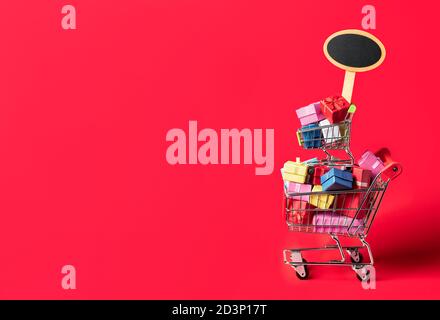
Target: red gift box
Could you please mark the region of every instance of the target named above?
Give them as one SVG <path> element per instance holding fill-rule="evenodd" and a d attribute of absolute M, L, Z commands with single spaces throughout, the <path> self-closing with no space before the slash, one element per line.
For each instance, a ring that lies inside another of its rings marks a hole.
<path fill-rule="evenodd" d="M 333 96 L 320 101 L 321 110 L 330 123 L 338 123 L 345 120 L 346 116 L 348 110 L 350 105 L 348 101 L 344 97 L 340 96 Z"/>
<path fill-rule="evenodd" d="M 353 184 L 355 189 L 366 188 L 368 188 L 370 185 L 372 174 L 373 173 L 369 170 L 358 167 L 353 167 L 352 173 L 353 177 Z"/>
<path fill-rule="evenodd" d="M 364 192 L 360 192 L 358 193 L 351 193 L 341 194 L 337 196 L 336 203 L 336 213 L 344 215 L 351 218 L 354 218 L 357 212 L 357 210 L 361 205 L 361 209 L 356 217 L 358 219 L 363 219 L 369 211 L 371 206 L 371 202 L 375 199 L 370 195 Z M 366 194 L 369 197 L 363 202 Z"/>
<path fill-rule="evenodd" d="M 330 169 L 329 167 L 325 166 L 317 165 L 319 166 L 314 166 L 309 168 L 308 175 L 306 183 L 308 184 L 315 185 L 320 185 L 321 183 L 321 176 L 328 172 Z"/>
<path fill-rule="evenodd" d="M 296 200 L 292 199 L 288 199 L 287 205 L 288 205 L 287 219 L 288 223 L 299 225 L 308 225 L 312 224 L 313 212 L 309 210 L 314 207 L 308 203 L 304 201 Z"/>

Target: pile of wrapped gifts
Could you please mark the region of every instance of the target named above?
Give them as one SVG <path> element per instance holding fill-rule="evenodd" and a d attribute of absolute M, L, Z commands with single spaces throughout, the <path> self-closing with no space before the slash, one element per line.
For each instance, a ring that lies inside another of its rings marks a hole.
<path fill-rule="evenodd" d="M 301 162 L 299 158 L 294 161 L 286 161 L 281 171 L 285 191 L 288 196 L 287 202 L 288 224 L 298 225 L 315 226 L 315 232 L 342 232 L 350 225 L 361 228 L 363 224 L 362 218 L 367 214 L 372 199 L 363 199 L 367 192 L 339 192 L 325 193 L 329 191 L 342 191 L 368 188 L 375 177 L 381 172 L 384 167 L 383 161 L 370 151 L 366 151 L 356 164 L 348 166 L 328 166 L 323 164 L 316 158 Z M 316 128 L 313 134 L 303 136 L 305 148 L 318 148 L 321 140 L 315 137 L 328 137 L 329 133 L 319 128 L 331 124 L 336 124 L 347 119 L 347 115 L 350 105 L 342 96 L 328 98 L 297 110 L 297 115 L 302 126 L 301 130 L 305 128 Z M 332 135 L 336 137 L 334 129 Z"/>
<path fill-rule="evenodd" d="M 302 127 L 297 132 L 299 144 L 306 149 L 320 148 L 321 146 L 335 144 L 346 138 L 346 125 L 345 120 L 351 120 L 355 107 L 354 105 L 350 105 L 345 98 L 338 96 L 334 96 L 298 109 L 296 112 Z"/>

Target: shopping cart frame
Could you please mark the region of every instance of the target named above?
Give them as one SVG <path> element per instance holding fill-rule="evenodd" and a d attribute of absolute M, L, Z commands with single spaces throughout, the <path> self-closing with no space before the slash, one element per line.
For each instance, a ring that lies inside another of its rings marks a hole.
<path fill-rule="evenodd" d="M 402 165 L 391 160 L 387 149 L 382 149 L 375 153 L 386 163 L 385 168 L 374 179 L 369 188 L 340 191 L 318 192 L 288 193 L 284 190 L 283 201 L 284 212 L 289 231 L 308 233 L 328 234 L 335 244 L 318 247 L 284 249 L 283 254 L 284 263 L 290 265 L 296 272 L 298 279 L 307 279 L 309 275 L 307 266 L 342 266 L 351 267 L 360 281 L 368 281 L 371 267 L 375 264 L 371 248 L 366 238 L 380 206 L 390 181 L 402 173 Z M 329 225 L 315 225 L 310 219 L 302 223 L 292 223 L 289 219 L 292 212 L 314 213 L 323 211 L 340 217 L 338 211 L 348 211 L 354 212 L 351 222 L 345 223 L 341 226 Z M 327 209 L 309 208 L 295 208 L 289 209 L 289 202 L 295 198 L 300 200 L 304 197 L 313 196 L 335 196 L 333 207 Z M 309 251 L 326 251 L 335 250 L 339 253 L 340 259 L 325 261 L 306 261 L 301 253 Z M 338 197 L 350 197 L 354 198 L 355 194 L 363 195 L 356 208 L 348 206 L 337 207 Z M 341 244 L 340 236 L 346 238 L 356 238 L 360 241 L 360 245 L 345 246 Z M 366 251 L 368 255 L 368 260 L 364 261 L 361 251 Z M 362 221 L 361 225 L 355 226 L 355 221 Z M 331 232 L 325 232 L 328 228 Z"/>
<path fill-rule="evenodd" d="M 352 120 L 350 118 L 338 123 L 327 125 L 319 125 L 319 127 L 311 128 L 300 128 L 297 132 L 297 136 L 299 145 L 308 150 L 316 149 L 320 149 L 326 154 L 326 158 L 320 164 L 331 166 L 342 166 L 340 165 L 350 166 L 354 166 L 354 157 L 350 149 L 351 131 Z M 346 152 L 348 159 L 340 159 L 331 154 L 331 150 L 342 150 Z M 306 140 L 304 136 L 310 136 L 311 134 L 312 138 L 308 137 Z M 326 131 L 326 136 L 320 133 Z M 318 138 L 315 134 L 319 131 Z"/>

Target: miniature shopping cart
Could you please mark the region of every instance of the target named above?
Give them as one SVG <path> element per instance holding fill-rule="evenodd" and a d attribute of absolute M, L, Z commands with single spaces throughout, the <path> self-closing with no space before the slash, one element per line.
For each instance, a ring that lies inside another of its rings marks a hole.
<path fill-rule="evenodd" d="M 369 266 L 373 266 L 374 261 L 371 249 L 365 239 L 375 218 L 384 195 L 390 181 L 402 173 L 402 168 L 400 164 L 392 161 L 388 149 L 382 149 L 375 153 L 385 163 L 385 168 L 374 179 L 368 188 L 339 191 L 293 193 L 284 192 L 284 212 L 289 231 L 321 234 L 328 233 L 336 244 L 313 248 L 284 249 L 284 263 L 288 264 L 296 271 L 298 279 L 306 279 L 309 275 L 308 267 L 314 265 L 348 266 L 352 268 L 359 279 L 365 281 L 369 279 Z M 312 262 L 303 258 L 303 251 L 335 250 L 340 254 L 340 259 L 336 260 Z M 353 246 L 342 246 L 338 236 L 359 239 L 361 245 Z M 364 261 L 360 250 L 368 252 L 368 260 Z M 309 205 L 311 203 L 316 204 L 317 200 L 321 202 L 318 207 Z M 348 253 L 348 260 L 345 253 Z"/>
<path fill-rule="evenodd" d="M 326 155 L 326 159 L 324 159 L 319 163 L 328 166 L 353 166 L 354 162 L 354 158 L 350 149 L 351 129 L 352 119 L 357 107 L 353 103 L 348 110 L 346 119 L 344 121 L 337 123 L 325 125 L 320 124 L 319 127 L 297 129 L 297 136 L 299 145 L 305 149 L 321 149 Z M 344 150 L 349 158 L 343 159 L 338 158 L 331 154 L 331 150 Z"/>

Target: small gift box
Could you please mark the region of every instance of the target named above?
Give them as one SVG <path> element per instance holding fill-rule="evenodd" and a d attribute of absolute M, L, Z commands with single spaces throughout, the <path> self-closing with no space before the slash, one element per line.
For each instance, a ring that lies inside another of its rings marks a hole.
<path fill-rule="evenodd" d="M 338 125 L 332 125 L 329 120 L 326 119 L 319 122 L 319 126 L 321 127 L 322 133 L 324 139 L 324 143 L 326 144 L 330 144 L 335 142 L 341 139 L 341 134 L 340 129 Z"/>
<path fill-rule="evenodd" d="M 292 182 L 301 183 L 305 183 L 305 181 L 307 176 L 308 168 L 306 164 L 301 163 L 299 157 L 298 159 L 297 157 L 296 162 L 290 161 L 285 162 L 283 167 L 281 170 L 281 172 L 283 180 Z"/>
<path fill-rule="evenodd" d="M 369 211 L 372 203 L 370 202 L 374 200 L 374 197 L 372 195 L 364 192 L 355 193 L 351 193 L 341 194 L 337 195 L 336 203 L 337 213 L 353 218 L 364 218 Z M 369 198 L 365 199 L 366 195 Z"/>
<path fill-rule="evenodd" d="M 333 96 L 320 101 L 321 110 L 324 115 L 329 121 L 331 123 L 337 123 L 345 120 L 350 105 L 344 97 L 340 96 Z"/>
<path fill-rule="evenodd" d="M 302 193 L 306 193 L 311 192 L 312 186 L 308 184 L 304 184 L 287 181 L 285 181 L 285 188 L 287 193 L 288 193 L 290 198 L 302 201 L 304 201 L 308 202 L 309 200 L 309 195 L 292 195 L 290 194 Z"/>
<path fill-rule="evenodd" d="M 348 233 L 355 234 L 363 232 L 365 224 L 363 219 L 353 219 L 346 216 L 328 212 L 319 212 L 314 215 L 312 222 L 314 226 L 314 231 L 320 233 Z"/>
<path fill-rule="evenodd" d="M 359 167 L 369 170 L 372 172 L 372 177 L 376 177 L 384 168 L 384 165 L 381 159 L 376 156 L 375 154 L 370 151 L 366 151 L 362 156 L 358 163 L 359 163 Z"/>
<path fill-rule="evenodd" d="M 329 208 L 332 204 L 334 200 L 334 196 L 333 195 L 325 194 L 321 194 L 317 195 L 311 195 L 309 201 L 309 203 L 321 209 L 329 209 Z M 320 185 L 317 185 L 313 186 L 312 192 L 322 192 L 322 186 Z"/>
<path fill-rule="evenodd" d="M 302 126 L 317 122 L 324 119 L 325 118 L 321 111 L 320 103 L 316 102 L 307 106 L 297 109 L 296 112 Z"/>
<path fill-rule="evenodd" d="M 300 225 L 312 225 L 313 211 L 311 211 L 312 207 L 306 202 L 292 199 L 288 199 L 287 222 L 291 224 Z"/>
<path fill-rule="evenodd" d="M 340 170 L 335 168 L 333 168 L 321 177 L 321 184 L 324 191 L 337 190 L 342 190 L 351 189 L 353 185 L 353 180 L 352 173 L 347 171 Z"/>
<path fill-rule="evenodd" d="M 314 166 L 310 166 L 308 172 L 308 176 L 306 182 L 308 184 L 314 185 L 318 185 L 321 184 L 321 176 L 323 175 L 330 170 L 328 167 L 320 165 L 316 165 Z"/>
<path fill-rule="evenodd" d="M 318 124 L 314 123 L 302 127 L 300 130 L 303 138 L 303 147 L 306 149 L 318 148 L 321 147 L 322 143 L 322 132 Z"/>
<path fill-rule="evenodd" d="M 368 188 L 370 184 L 372 172 L 370 170 L 355 166 L 355 167 L 352 168 L 353 181 L 353 185 L 355 189 L 364 188 Z"/>

